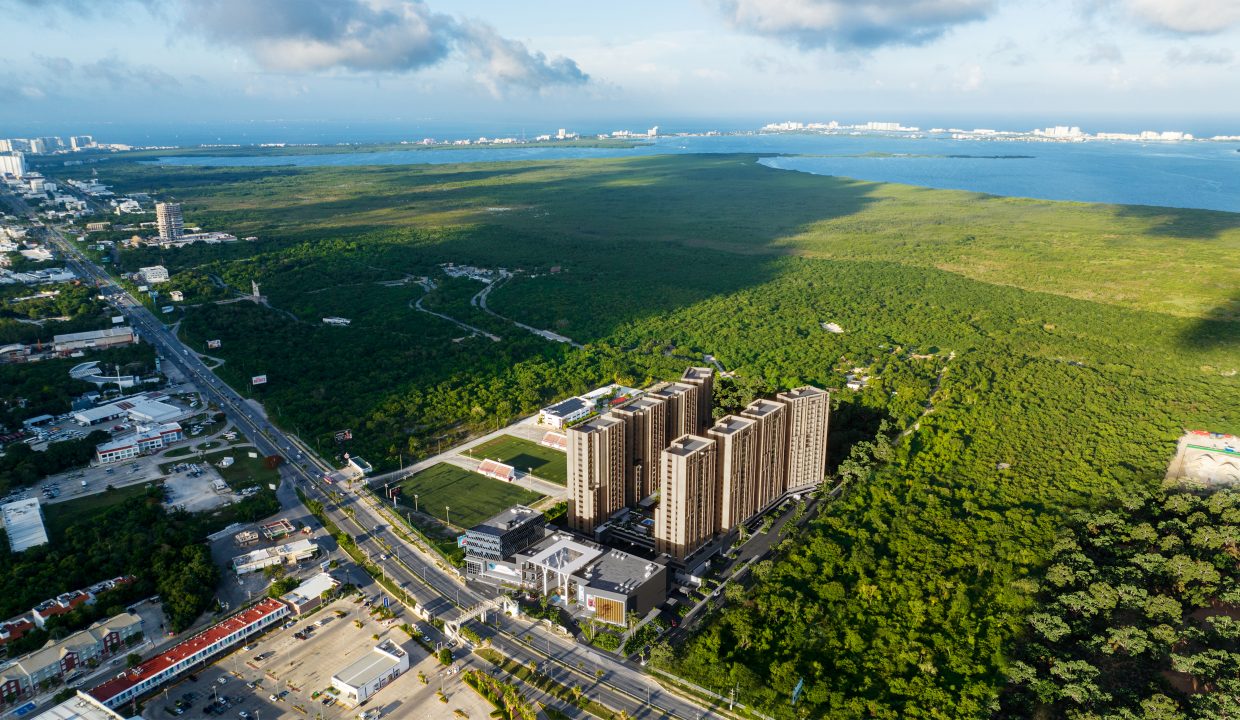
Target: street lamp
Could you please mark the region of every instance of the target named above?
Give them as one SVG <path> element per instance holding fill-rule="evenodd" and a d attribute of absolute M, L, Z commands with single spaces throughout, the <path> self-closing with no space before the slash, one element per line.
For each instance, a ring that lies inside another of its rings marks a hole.
<path fill-rule="evenodd" d="M 446 518 L 446 522 L 449 526 L 451 525 L 450 520 L 450 506 L 446 505 L 445 504 Z"/>
<path fill-rule="evenodd" d="M 419 511 L 418 510 L 418 500 L 419 496 L 415 492 L 414 496 L 415 504 L 415 512 Z"/>

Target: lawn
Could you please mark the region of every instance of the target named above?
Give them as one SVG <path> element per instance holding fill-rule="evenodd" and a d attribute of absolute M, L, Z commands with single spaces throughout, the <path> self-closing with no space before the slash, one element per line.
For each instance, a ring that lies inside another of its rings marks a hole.
<path fill-rule="evenodd" d="M 75 524 L 83 523 L 113 507 L 132 499 L 141 498 L 147 493 L 146 483 L 140 483 L 86 496 L 82 498 L 64 502 L 43 505 L 44 520 L 49 539 L 55 542 L 67 528 Z"/>
<path fill-rule="evenodd" d="M 239 449 L 214 452 L 204 456 L 205 461 L 211 463 L 234 491 L 257 485 L 278 484 L 280 479 L 278 470 L 273 470 L 266 467 L 264 457 L 260 455 L 256 458 L 249 457 L 249 453 L 254 450 Z M 235 462 L 227 468 L 220 468 L 218 464 L 222 458 L 232 456 Z"/>
<path fill-rule="evenodd" d="M 531 441 L 509 435 L 505 435 L 466 451 L 473 458 L 498 460 L 519 470 L 529 472 L 539 478 L 561 485 L 567 485 L 566 454 Z"/>
<path fill-rule="evenodd" d="M 466 528 L 473 526 L 510 506 L 520 504 L 529 505 L 543 498 L 541 494 L 477 474 L 449 464 L 441 463 L 414 475 L 401 483 L 402 503 L 412 506 L 416 493 L 418 509 L 441 520 L 450 520 L 450 524 Z"/>

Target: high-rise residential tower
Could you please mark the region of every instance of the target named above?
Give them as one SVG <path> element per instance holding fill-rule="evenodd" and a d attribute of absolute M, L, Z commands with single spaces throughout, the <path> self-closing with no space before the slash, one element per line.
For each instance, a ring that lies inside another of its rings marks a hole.
<path fill-rule="evenodd" d="M 621 418 L 609 413 L 567 429 L 568 446 L 567 453 L 569 498 L 567 515 L 570 529 L 592 536 L 596 527 L 617 511 L 626 506 L 625 487 L 629 471 L 625 423 Z"/>
<path fill-rule="evenodd" d="M 703 431 L 699 427 L 698 386 L 679 382 L 657 384 L 647 395 L 660 398 L 666 403 L 667 439 L 676 438 L 688 434 L 699 434 Z"/>
<path fill-rule="evenodd" d="M 712 416 L 714 369 L 707 367 L 689 367 L 682 376 L 682 382 L 698 386 L 698 408 L 697 433 L 701 433 L 714 424 Z"/>
<path fill-rule="evenodd" d="M 821 484 L 825 478 L 827 455 L 827 440 L 830 406 L 830 395 L 826 391 L 810 386 L 806 386 L 778 394 L 776 399 L 788 406 L 788 446 L 785 491 L 792 492 L 812 488 Z"/>
<path fill-rule="evenodd" d="M 612 414 L 624 420 L 630 467 L 630 472 L 626 487 L 626 500 L 628 504 L 635 504 L 659 490 L 661 452 L 667 445 L 666 403 L 661 397 L 647 395 L 612 410 Z"/>
<path fill-rule="evenodd" d="M 184 226 L 181 205 L 177 203 L 156 203 L 156 219 L 161 240 L 178 240 L 184 235 Z"/>
<path fill-rule="evenodd" d="M 788 443 L 787 424 L 788 406 L 783 403 L 765 399 L 754 400 L 743 412 L 742 416 L 755 420 L 757 424 L 755 431 L 759 438 L 758 447 L 757 472 L 752 488 L 754 492 L 754 507 L 761 511 L 783 495 L 786 481 L 786 463 Z"/>
<path fill-rule="evenodd" d="M 660 502 L 655 512 L 653 533 L 656 551 L 669 555 L 678 560 L 684 560 L 713 539 L 716 532 L 718 492 L 716 462 L 716 443 L 710 439 L 693 435 L 678 437 L 662 454 L 661 464 L 662 476 Z"/>
<path fill-rule="evenodd" d="M 760 468 L 759 463 L 760 437 L 758 422 L 749 418 L 729 415 L 722 418 L 707 432 L 707 436 L 716 442 L 718 487 L 717 528 L 718 532 L 726 532 L 747 520 L 758 512 L 756 486 Z"/>

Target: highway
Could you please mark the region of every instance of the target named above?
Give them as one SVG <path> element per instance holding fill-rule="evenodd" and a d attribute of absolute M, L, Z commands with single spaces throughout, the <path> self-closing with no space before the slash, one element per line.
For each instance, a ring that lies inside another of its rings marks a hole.
<path fill-rule="evenodd" d="M 154 346 L 166 362 L 171 362 L 198 386 L 208 401 L 215 403 L 264 455 L 280 455 L 289 460 L 280 468 L 284 478 L 294 482 L 308 497 L 322 502 L 329 519 L 350 535 L 385 575 L 404 589 L 424 612 L 450 623 L 461 615 L 461 608 L 471 608 L 490 599 L 465 585 L 456 570 L 442 568 L 433 555 L 384 528 L 394 522 L 378 507 L 379 501 L 364 492 L 322 483 L 324 475 L 334 470 L 301 441 L 270 423 L 261 411 L 213 374 L 204 362 L 146 308 L 79 251 L 58 229 L 48 226 L 49 237 L 59 246 L 69 266 L 81 277 L 92 281 L 143 338 Z M 513 619 L 496 612 L 490 615 L 498 627 L 473 622 L 470 626 L 504 654 L 525 665 L 550 660 L 545 671 L 569 684 L 581 685 L 591 697 L 613 709 L 626 711 L 630 717 L 653 718 L 657 717 L 696 718 L 722 714 L 720 709 L 707 710 L 659 685 L 634 665 L 561 637 L 537 623 Z"/>

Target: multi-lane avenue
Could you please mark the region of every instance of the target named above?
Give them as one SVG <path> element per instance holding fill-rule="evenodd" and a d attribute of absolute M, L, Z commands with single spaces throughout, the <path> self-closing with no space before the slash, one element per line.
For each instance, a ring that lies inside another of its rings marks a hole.
<path fill-rule="evenodd" d="M 234 425 L 251 438 L 261 453 L 285 457 L 282 474 L 305 492 L 308 497 L 321 501 L 330 519 L 357 539 L 358 546 L 385 575 L 409 594 L 424 613 L 451 623 L 462 616 L 462 608 L 472 608 L 491 599 L 466 585 L 453 569 L 444 568 L 428 552 L 397 534 L 380 530 L 393 522 L 369 493 L 324 484 L 322 478 L 334 469 L 297 438 L 271 423 L 257 405 L 251 404 L 220 379 L 153 314 L 83 254 L 55 228 L 49 228 L 49 237 L 58 245 L 73 271 L 97 285 L 101 294 L 125 316 L 138 334 L 155 347 L 165 363 L 172 363 L 200 388 L 207 400 L 217 405 Z M 638 667 L 556 634 L 542 625 L 491 613 L 488 625 L 475 622 L 470 626 L 500 651 L 524 665 L 537 664 L 548 674 L 564 683 L 582 687 L 593 699 L 633 717 L 663 717 L 696 718 L 722 714 L 721 708 L 709 710 L 658 685 Z"/>

